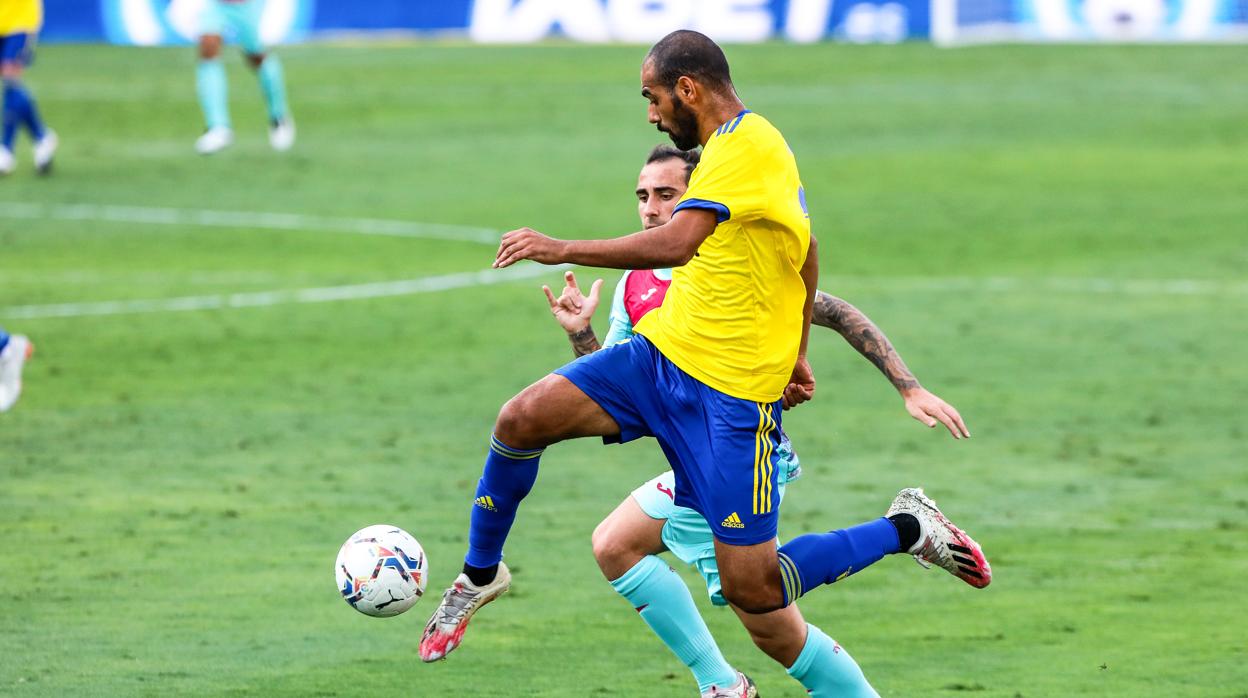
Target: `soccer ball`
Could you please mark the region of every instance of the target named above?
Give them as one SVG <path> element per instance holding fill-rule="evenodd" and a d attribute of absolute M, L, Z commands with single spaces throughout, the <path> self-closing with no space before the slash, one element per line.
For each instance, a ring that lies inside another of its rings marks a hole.
<path fill-rule="evenodd" d="M 370 616 L 387 617 L 401 614 L 415 604 L 424 593 L 427 581 L 427 559 L 419 542 L 407 532 L 395 526 L 381 524 L 366 527 L 349 537 L 339 551 L 335 565 L 337 585 L 345 601 L 358 611 Z"/>

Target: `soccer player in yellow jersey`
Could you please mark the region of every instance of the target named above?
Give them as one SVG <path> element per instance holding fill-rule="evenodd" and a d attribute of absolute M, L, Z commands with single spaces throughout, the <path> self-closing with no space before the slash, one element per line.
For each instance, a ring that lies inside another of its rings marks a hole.
<path fill-rule="evenodd" d="M 58 144 L 57 135 L 42 123 L 35 100 L 22 83 L 23 70 L 32 62 L 37 35 L 42 26 L 42 0 L 2 0 L 0 4 L 0 77 L 3 81 L 3 121 L 0 133 L 0 175 L 11 174 L 16 167 L 14 145 L 19 127 L 26 129 L 33 142 L 33 158 L 38 174 L 49 174 Z"/>
<path fill-rule="evenodd" d="M 695 31 L 677 31 L 660 40 L 647 55 L 641 70 L 642 94 L 650 102 L 649 119 L 681 149 L 705 148 L 687 189 L 668 224 L 615 239 L 562 241 L 525 228 L 505 234 L 494 264 L 503 268 L 523 259 L 627 269 L 675 267 L 666 301 L 639 321 L 635 339 L 579 359 L 523 390 L 500 410 L 472 510 L 465 566 L 426 626 L 419 651 L 424 661 L 438 660 L 458 646 L 474 611 L 506 591 L 511 581 L 501 553 L 519 503 L 532 487 L 544 447 L 572 437 L 599 436 L 609 443 L 655 436 L 674 470 L 676 504 L 696 510 L 712 525 L 723 596 L 744 613 L 761 614 L 784 608 L 811 589 L 855 573 L 889 553 L 907 552 L 944 568 L 975 587 L 987 586 L 992 574 L 979 546 L 953 524 L 917 489 L 902 490 L 884 517 L 849 529 L 803 535 L 778 548 L 776 536 L 781 408 L 811 399 L 816 383 L 804 355 L 819 272 L 804 194 L 792 152 L 772 124 L 745 109 L 733 88 L 726 59 L 717 44 Z M 832 641 L 809 632 L 802 654 Z M 726 695 L 751 695 L 742 678 Z"/>
<path fill-rule="evenodd" d="M 713 527 L 695 510 L 675 505 L 675 477 L 670 469 L 638 487 L 597 527 L 592 536 L 593 555 L 613 588 L 629 602 L 649 628 L 688 667 L 702 692 L 717 688 L 731 697 L 738 672 L 727 662 L 698 611 L 690 591 L 657 555 L 666 550 L 703 576 L 712 605 L 725 606 L 715 559 Z M 766 614 L 736 613 L 758 647 L 781 664 L 814 698 L 875 696 L 874 690 L 848 652 L 824 640 L 822 630 L 806 623 L 796 603 Z M 601 346 L 590 324 L 600 299 L 601 279 L 584 295 L 572 270 L 565 273 L 565 287 L 557 299 L 549 287 L 543 287 L 553 314 L 578 357 L 613 346 L 634 336 L 633 325 L 663 302 L 672 270 L 637 270 L 626 272 L 617 286 L 610 314 L 610 327 Z M 956 409 L 922 387 L 884 334 L 867 316 L 846 301 L 819 290 L 812 313 L 812 323 L 834 330 L 889 379 L 911 415 L 929 427 L 944 424 L 955 438 L 968 433 Z M 666 145 L 653 149 L 640 173 L 635 190 L 643 229 L 668 223 L 701 154 L 697 151 L 681 151 Z M 782 436 L 778 449 L 776 490 L 782 502 L 785 489 L 800 477 L 802 466 L 787 439 Z M 809 642 L 813 650 L 801 654 Z"/>

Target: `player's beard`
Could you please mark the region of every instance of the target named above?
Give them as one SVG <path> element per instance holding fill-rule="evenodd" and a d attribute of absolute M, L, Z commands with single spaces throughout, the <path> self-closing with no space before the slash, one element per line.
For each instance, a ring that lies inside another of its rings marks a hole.
<path fill-rule="evenodd" d="M 673 113 L 671 126 L 665 129 L 661 122 L 658 129 L 667 133 L 675 146 L 682 151 L 689 151 L 700 145 L 696 115 L 673 93 L 672 98 Z"/>

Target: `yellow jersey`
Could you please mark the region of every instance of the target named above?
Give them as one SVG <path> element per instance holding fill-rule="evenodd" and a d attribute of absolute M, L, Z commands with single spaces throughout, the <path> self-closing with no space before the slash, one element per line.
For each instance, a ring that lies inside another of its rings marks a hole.
<path fill-rule="evenodd" d="M 5 36 L 24 33 L 37 33 L 41 29 L 43 16 L 42 9 L 42 0 L 0 0 L 0 36 Z"/>
<path fill-rule="evenodd" d="M 649 339 L 668 359 L 697 380 L 728 395 L 757 402 L 772 402 L 779 399 L 791 376 L 800 344 L 806 291 L 800 273 L 809 249 L 810 221 L 794 156 L 778 130 L 762 117 L 746 110 L 718 128 L 707 142 L 686 192 L 674 209 L 699 208 L 716 211 L 719 223 L 688 264 L 673 270 L 671 286 L 662 305 L 642 318 L 635 330 Z"/>

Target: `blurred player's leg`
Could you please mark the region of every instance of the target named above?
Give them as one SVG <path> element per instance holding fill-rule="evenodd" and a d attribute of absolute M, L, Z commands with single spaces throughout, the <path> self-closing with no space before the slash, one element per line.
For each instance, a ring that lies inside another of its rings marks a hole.
<path fill-rule="evenodd" d="M 270 144 L 275 150 L 284 151 L 292 147 L 295 139 L 295 127 L 287 102 L 283 67 L 279 58 L 265 47 L 259 32 L 263 3 L 256 0 L 248 0 L 230 6 L 228 16 L 234 33 L 247 57 L 248 62 L 256 74 L 266 105 L 270 128 Z"/>
<path fill-rule="evenodd" d="M 228 108 L 228 86 L 224 67 L 220 58 L 220 51 L 222 40 L 220 34 L 205 34 L 200 37 L 200 61 L 197 67 L 197 92 L 205 123 L 206 130 L 196 143 L 196 151 L 205 155 L 216 153 L 232 144 L 233 137 Z M 210 1 L 209 8 L 214 5 Z"/>
<path fill-rule="evenodd" d="M 8 335 L 4 330 L 0 328 L 0 412 L 6 411 L 12 408 L 20 395 L 22 386 L 21 375 L 25 361 L 33 354 L 34 346 L 24 335 Z"/>
<path fill-rule="evenodd" d="M 266 106 L 270 121 L 270 143 L 272 148 L 279 151 L 289 150 L 294 144 L 296 134 L 294 120 L 290 115 L 286 98 L 283 69 L 279 58 L 275 54 L 270 53 L 250 59 L 256 67 L 257 76 L 266 102 Z"/>
<path fill-rule="evenodd" d="M 732 687 L 738 680 L 738 672 L 727 663 L 700 614 L 686 585 L 667 565 L 654 555 L 664 549 L 662 533 L 666 517 L 654 515 L 673 504 L 660 488 L 664 475 L 642 486 L 620 504 L 596 529 L 593 536 L 594 557 L 614 589 L 629 602 L 660 640 L 689 668 L 703 693 L 707 693 L 718 687 Z M 671 490 L 669 471 L 666 489 Z"/>
<path fill-rule="evenodd" d="M 197 94 L 203 114 L 206 130 L 196 142 L 196 151 L 204 155 L 213 154 L 229 146 L 233 140 L 228 104 L 228 85 L 225 70 L 220 57 L 226 21 L 223 11 L 223 3 L 219 0 L 208 0 L 200 15 L 198 47 L 199 60 L 196 76 Z"/>
<path fill-rule="evenodd" d="M 25 127 L 34 142 L 36 168 L 41 174 L 49 172 L 57 145 L 56 135 L 42 123 L 34 97 L 22 82 L 23 69 L 32 59 L 34 35 L 26 32 L 0 37 L 0 76 L 3 80 L 3 121 L 0 127 L 0 174 L 10 174 L 15 167 L 14 147 L 18 128 Z"/>

